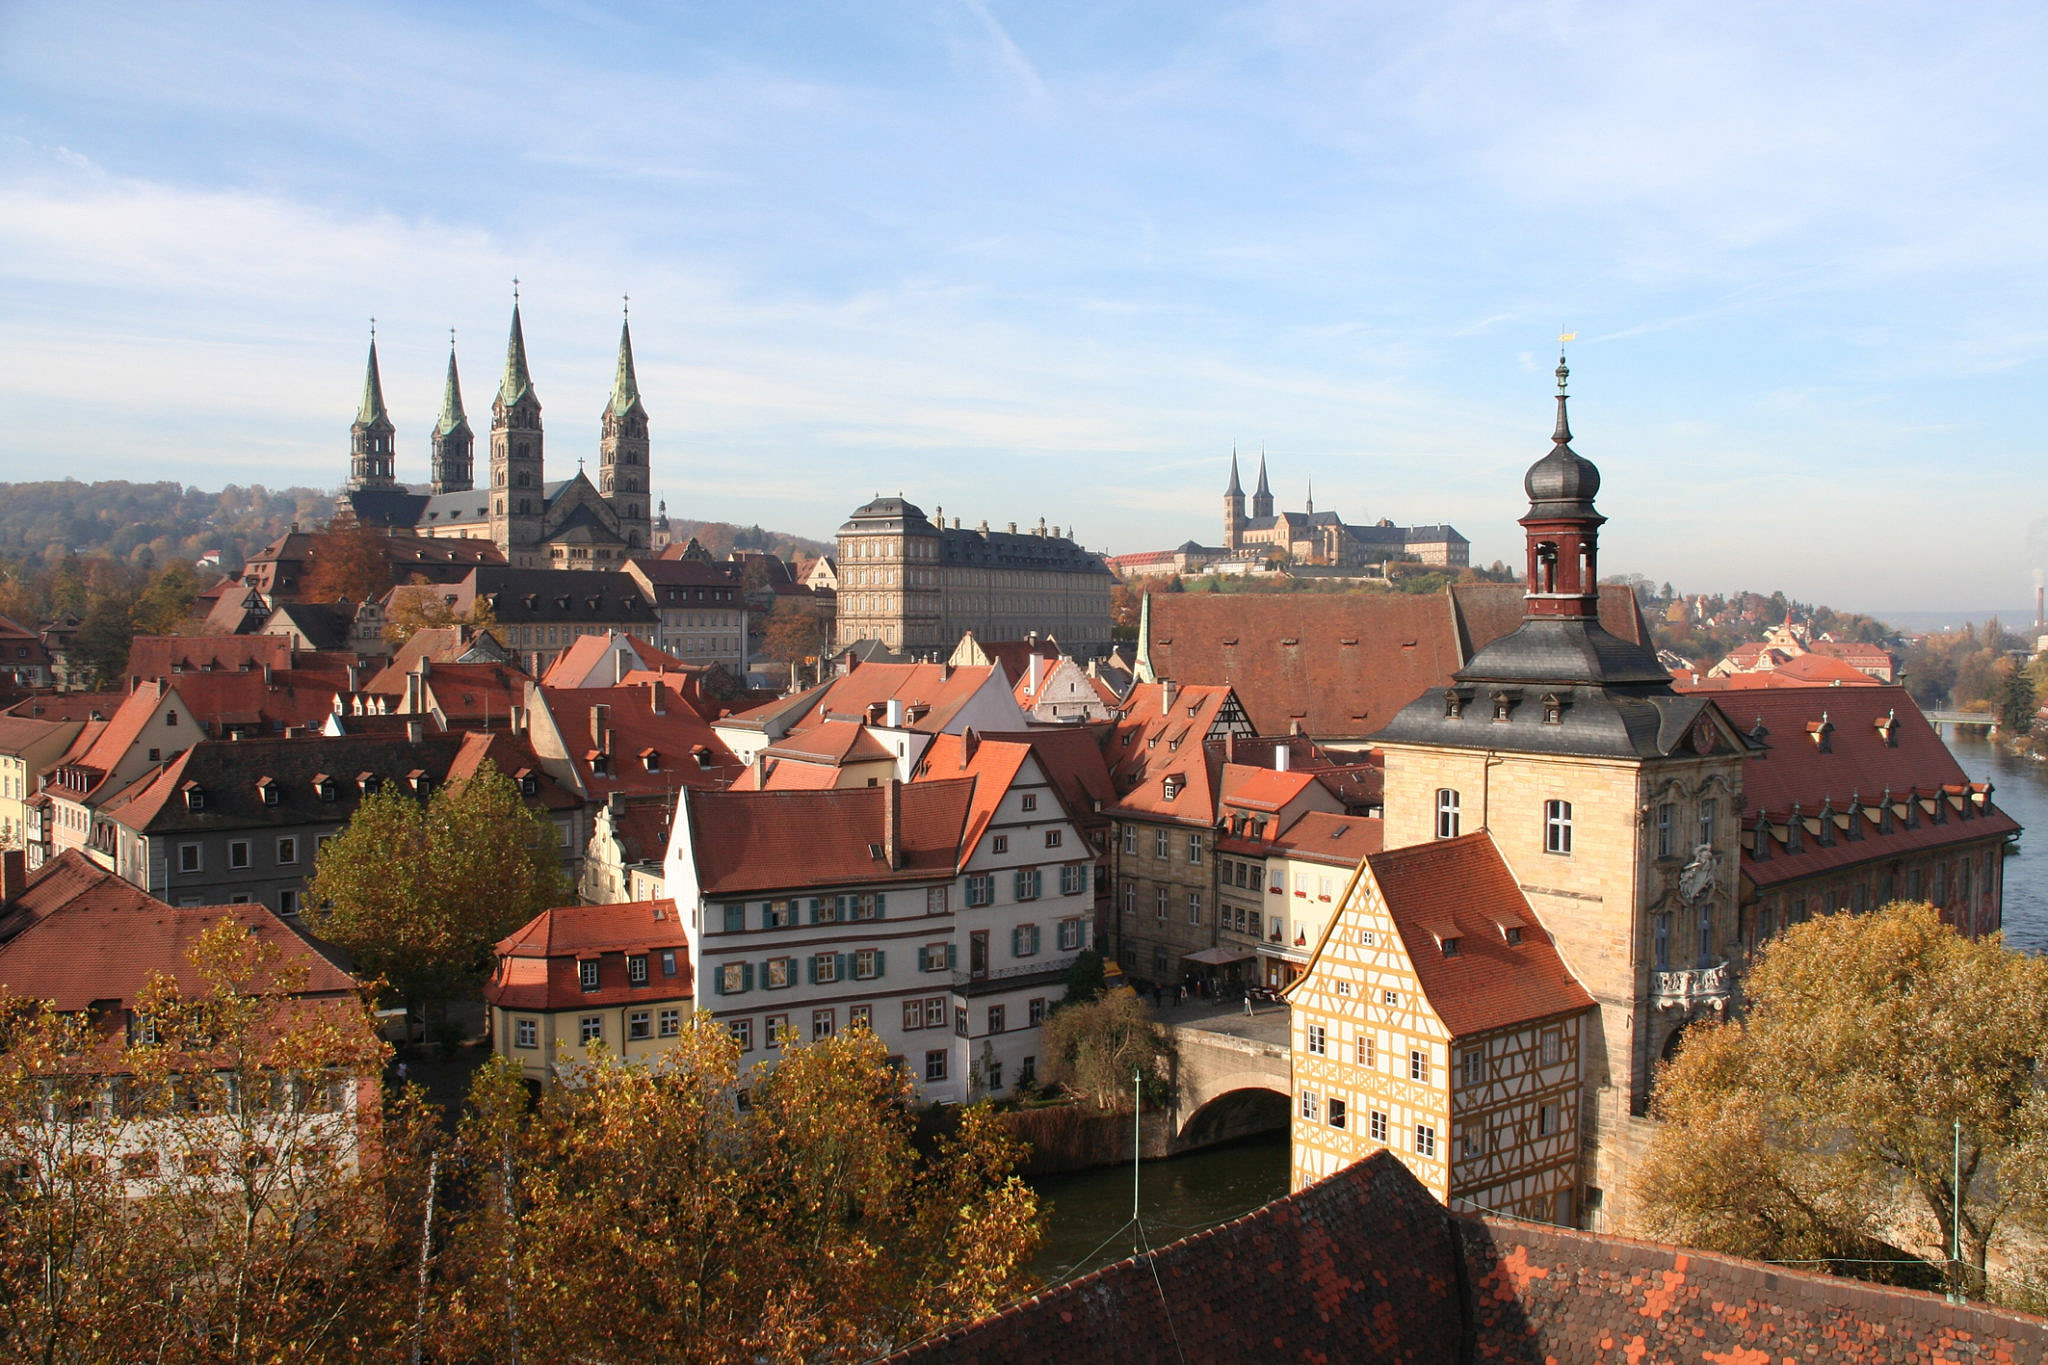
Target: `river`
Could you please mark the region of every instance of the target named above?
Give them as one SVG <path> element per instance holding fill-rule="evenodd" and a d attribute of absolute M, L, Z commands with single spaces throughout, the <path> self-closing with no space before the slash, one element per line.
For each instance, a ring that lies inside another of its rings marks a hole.
<path fill-rule="evenodd" d="M 1288 1136 L 1283 1130 L 1141 1166 L 1140 1210 L 1152 1244 L 1156 1247 L 1225 1221 L 1286 1193 L 1288 1174 Z M 1993 801 L 2025 827 L 2020 853 L 2006 860 L 2003 904 L 2006 938 L 2014 946 L 2032 952 L 2048 951 L 2048 851 L 2048 765 L 2011 756 L 1984 739 L 1957 736 L 1948 743 L 1971 779 L 1995 783 Z M 1047 1234 L 1033 1268 L 1050 1283 L 1111 1262 L 1132 1251 L 1128 1232 L 1102 1244 L 1131 1218 L 1131 1169 L 1118 1167 L 1040 1178 L 1032 1183 L 1050 1210 Z"/>

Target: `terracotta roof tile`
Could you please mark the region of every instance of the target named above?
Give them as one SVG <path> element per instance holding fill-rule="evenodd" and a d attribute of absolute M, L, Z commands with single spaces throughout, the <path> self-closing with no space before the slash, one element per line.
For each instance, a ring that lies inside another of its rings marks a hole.
<path fill-rule="evenodd" d="M 692 998 L 694 993 L 685 928 L 673 900 L 661 900 L 553 908 L 543 912 L 496 945 L 498 961 L 484 994 L 489 1003 L 511 1009 L 554 1010 Z M 579 962 L 591 958 L 598 960 L 597 988 L 586 991 L 581 982 Z M 648 957 L 646 983 L 632 984 L 626 957 Z"/>
<path fill-rule="evenodd" d="M 720 896 L 808 885 L 858 884 L 952 876 L 976 785 L 970 778 L 895 785 L 901 801 L 897 867 L 872 850 L 887 850 L 887 806 L 893 785 L 820 791 L 686 792 L 684 796 L 702 895 Z"/>

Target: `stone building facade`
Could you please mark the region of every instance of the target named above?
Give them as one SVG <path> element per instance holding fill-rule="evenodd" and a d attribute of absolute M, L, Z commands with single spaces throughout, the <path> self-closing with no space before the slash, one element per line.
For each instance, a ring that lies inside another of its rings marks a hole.
<path fill-rule="evenodd" d="M 1022 640 L 1033 633 L 1058 638 L 1066 653 L 1083 659 L 1108 651 L 1112 576 L 1100 558 L 1041 522 L 1036 531 L 991 531 L 985 523 L 973 531 L 944 523 L 942 508 L 936 521 L 901 497 L 878 498 L 856 510 L 838 532 L 837 642 L 842 649 L 868 639 L 911 656 L 943 656 L 969 630 L 985 640 Z"/>

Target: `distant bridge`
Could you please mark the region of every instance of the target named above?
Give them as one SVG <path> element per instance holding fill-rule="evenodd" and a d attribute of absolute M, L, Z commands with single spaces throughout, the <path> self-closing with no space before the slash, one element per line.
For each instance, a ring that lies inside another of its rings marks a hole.
<path fill-rule="evenodd" d="M 1961 728 L 1980 728 L 1989 733 L 1997 733 L 1999 727 L 1997 713 L 1952 710 L 1927 710 L 1923 713 L 1939 735 L 1947 735 L 1944 727 L 1952 725 Z"/>
<path fill-rule="evenodd" d="M 1170 1152 L 1185 1151 L 1287 1126 L 1290 1114 L 1291 1068 L 1288 1006 L 1264 1004 L 1254 1018 L 1246 1018 L 1227 1006 L 1207 1012 L 1210 1017 L 1176 1021 L 1169 1010 L 1167 1020 L 1178 1053 L 1176 1106 L 1171 1116 Z"/>

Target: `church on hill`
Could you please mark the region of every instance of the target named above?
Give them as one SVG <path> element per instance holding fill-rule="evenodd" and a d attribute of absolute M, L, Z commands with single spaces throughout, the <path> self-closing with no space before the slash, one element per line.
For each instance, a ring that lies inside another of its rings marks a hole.
<path fill-rule="evenodd" d="M 1284 550 L 1294 564 L 1352 568 L 1410 556 L 1431 567 L 1464 568 L 1469 563 L 1469 541 L 1449 525 L 1399 526 L 1386 518 L 1370 525 L 1347 524 L 1337 512 L 1316 512 L 1310 485 L 1304 511 L 1276 511 L 1263 453 L 1260 458 L 1257 488 L 1250 498 L 1249 516 L 1239 477 L 1237 454 L 1232 452 L 1229 482 L 1224 495 L 1223 549 L 1234 558 L 1271 549 Z"/>
<path fill-rule="evenodd" d="M 650 504 L 648 415 L 637 387 L 629 325 L 623 320 L 614 383 L 601 417 L 598 480 L 594 485 L 579 466 L 572 479 L 545 479 L 542 410 L 529 370 L 516 297 L 503 373 L 492 407 L 488 485 L 479 489 L 473 478 L 473 430 L 464 409 L 452 340 L 441 412 L 431 432 L 431 481 L 424 487 L 401 485 L 395 475 L 395 427 L 384 403 L 374 336 L 371 342 L 363 395 L 351 433 L 351 475 L 338 501 L 334 522 L 426 536 L 493 541 L 514 568 L 619 569 L 627 558 L 657 548 L 667 516 L 657 522 Z"/>

